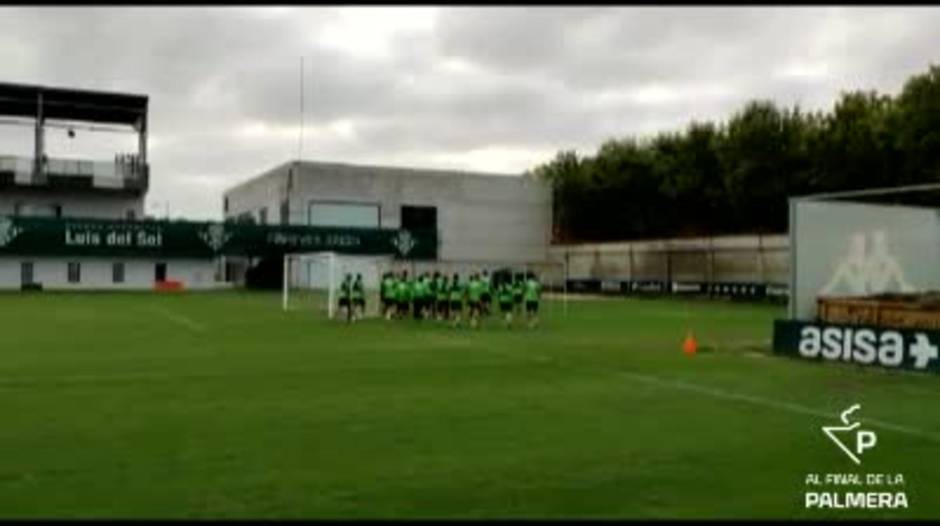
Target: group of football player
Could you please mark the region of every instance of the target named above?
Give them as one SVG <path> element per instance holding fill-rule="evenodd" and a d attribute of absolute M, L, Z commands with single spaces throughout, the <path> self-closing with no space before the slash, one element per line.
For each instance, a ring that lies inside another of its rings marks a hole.
<path fill-rule="evenodd" d="M 514 318 L 525 318 L 526 325 L 531 328 L 537 326 L 539 306 L 541 295 L 541 286 L 535 273 L 505 274 L 494 281 L 487 270 L 472 273 L 463 280 L 458 272 L 448 276 L 440 271 L 427 272 L 411 277 L 407 271 L 385 273 L 382 278 L 380 292 L 383 317 L 387 320 L 403 319 L 434 320 L 460 328 L 465 318 L 470 328 L 476 328 L 498 308 L 506 327 L 513 327 Z"/>

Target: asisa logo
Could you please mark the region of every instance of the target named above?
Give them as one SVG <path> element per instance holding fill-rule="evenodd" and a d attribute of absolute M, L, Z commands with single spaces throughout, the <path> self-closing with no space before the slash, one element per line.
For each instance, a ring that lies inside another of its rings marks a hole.
<path fill-rule="evenodd" d="M 798 351 L 801 356 L 808 358 L 820 358 L 831 361 L 841 361 L 866 365 L 875 364 L 890 367 L 900 367 L 908 359 L 913 369 L 926 369 L 938 356 L 938 348 L 925 333 L 914 333 L 912 342 L 906 342 L 904 335 L 897 331 L 891 330 L 882 331 L 865 328 L 841 327 L 819 327 L 810 325 L 803 327 L 801 331 Z"/>

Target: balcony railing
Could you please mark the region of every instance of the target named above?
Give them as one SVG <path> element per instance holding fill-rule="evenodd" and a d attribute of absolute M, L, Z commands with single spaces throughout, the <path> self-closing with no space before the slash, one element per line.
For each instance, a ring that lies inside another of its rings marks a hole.
<path fill-rule="evenodd" d="M 34 162 L 32 157 L 0 156 L 0 173 L 13 174 L 13 181 L 19 185 L 47 185 L 51 179 L 58 181 L 73 178 L 78 182 L 83 179 L 89 182 L 91 187 L 98 188 L 131 189 L 147 189 L 149 166 L 139 161 L 135 156 L 116 156 L 114 161 L 77 160 L 73 159 L 45 158 L 42 174 L 38 180 L 33 178 Z"/>

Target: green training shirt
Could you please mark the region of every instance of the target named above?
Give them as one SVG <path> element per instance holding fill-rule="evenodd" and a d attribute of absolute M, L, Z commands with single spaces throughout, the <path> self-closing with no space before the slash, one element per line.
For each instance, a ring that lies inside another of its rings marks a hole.
<path fill-rule="evenodd" d="M 389 299 L 397 302 L 399 291 L 399 278 L 392 276 L 389 291 Z"/>
<path fill-rule="evenodd" d="M 394 281 L 390 276 L 386 276 L 381 283 L 381 293 L 383 299 L 390 299 L 393 297 L 393 293 Z"/>
<path fill-rule="evenodd" d="M 459 282 L 452 283 L 450 290 L 450 301 L 461 301 L 463 300 L 465 285 Z"/>
<path fill-rule="evenodd" d="M 470 302 L 479 302 L 482 294 L 484 285 L 481 281 L 476 279 L 472 279 L 469 283 L 468 288 L 468 298 Z"/>
<path fill-rule="evenodd" d="M 361 280 L 356 280 L 352 286 L 352 298 L 356 300 L 364 298 L 364 290 L 363 285 Z"/>
<path fill-rule="evenodd" d="M 499 303 L 512 303 L 513 299 L 513 290 L 510 284 L 505 282 L 498 287 L 497 295 Z"/>
<path fill-rule="evenodd" d="M 540 298 L 541 286 L 537 280 L 533 279 L 526 280 L 525 286 L 524 297 L 527 302 L 538 302 Z"/>
<path fill-rule="evenodd" d="M 514 297 L 521 297 L 523 293 L 523 282 L 520 280 L 513 283 L 512 289 Z"/>
<path fill-rule="evenodd" d="M 400 301 L 406 301 L 406 302 L 410 300 L 410 285 L 408 280 L 403 279 L 399 279 L 397 283 L 397 300 Z"/>
<path fill-rule="evenodd" d="M 439 278 L 439 279 L 436 291 L 436 299 L 439 301 L 447 301 L 449 295 L 449 291 L 448 282 L 444 278 Z"/>
<path fill-rule="evenodd" d="M 492 288 L 491 277 L 487 275 L 481 278 L 482 290 L 482 294 L 491 294 Z"/>
<path fill-rule="evenodd" d="M 424 299 L 426 297 L 427 289 L 427 285 L 426 280 L 422 277 L 415 281 L 414 286 L 414 299 L 419 301 Z"/>

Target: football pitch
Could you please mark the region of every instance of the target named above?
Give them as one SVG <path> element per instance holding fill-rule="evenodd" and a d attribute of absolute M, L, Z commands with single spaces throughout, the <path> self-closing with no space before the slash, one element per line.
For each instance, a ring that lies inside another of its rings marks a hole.
<path fill-rule="evenodd" d="M 540 328 L 504 330 L 494 317 L 482 330 L 454 329 L 431 322 L 371 320 L 349 326 L 302 311 L 281 312 L 278 293 L 229 292 L 170 295 L 122 293 L 0 295 L 0 412 L 0 518 L 70 518 L 702 518 L 940 518 L 940 379 L 927 375 L 804 362 L 769 354 L 773 318 L 785 316 L 782 306 L 670 299 L 623 299 L 569 302 L 566 317 L 559 303 L 548 305 Z M 805 510 L 806 477 L 811 473 L 903 473 L 908 510 Z M 839 413 L 857 402 L 862 426 L 878 432 L 878 443 L 857 466 L 822 433 L 821 426 L 839 424 Z M 682 340 L 691 327 L 702 349 L 694 357 L 682 354 Z"/>

